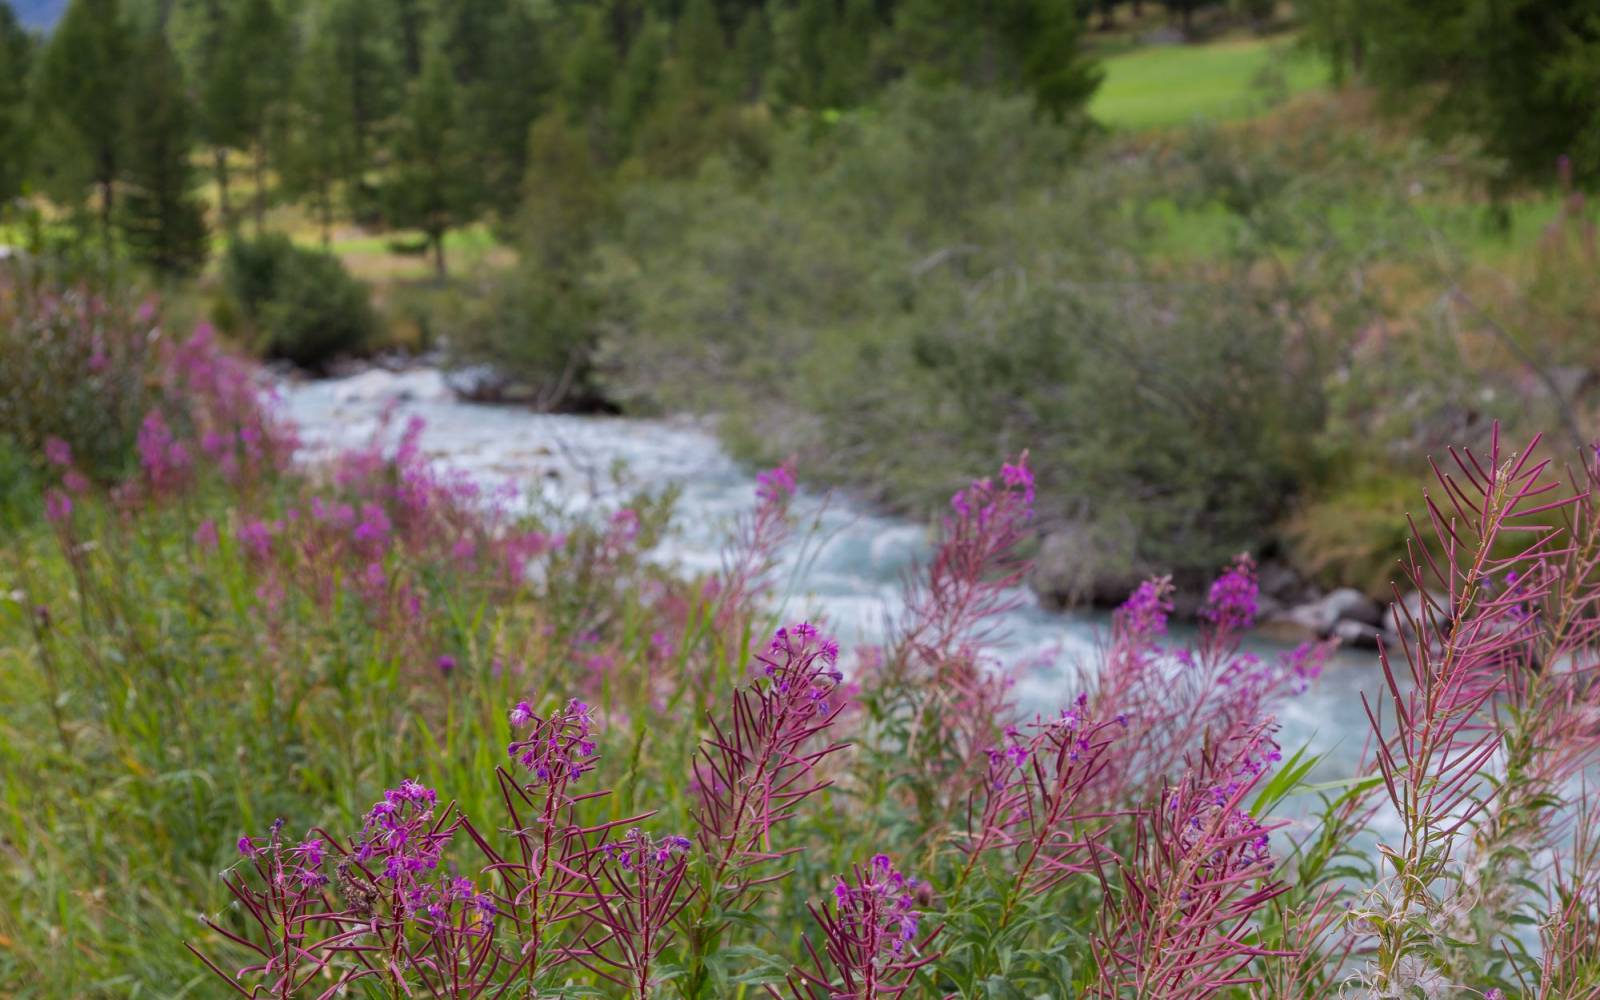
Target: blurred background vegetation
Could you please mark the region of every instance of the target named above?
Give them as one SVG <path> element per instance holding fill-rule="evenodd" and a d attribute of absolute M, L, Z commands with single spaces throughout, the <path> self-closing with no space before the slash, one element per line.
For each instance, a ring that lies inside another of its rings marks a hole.
<path fill-rule="evenodd" d="M 797 454 L 810 477 L 861 488 L 892 508 L 923 512 L 998 455 L 1030 447 L 1042 481 L 1040 592 L 1062 600 L 1119 598 L 1142 574 L 1168 569 L 1190 579 L 1249 548 L 1320 584 L 1385 589 L 1414 468 L 1444 442 L 1474 442 L 1496 418 L 1571 450 L 1592 438 L 1600 377 L 1600 292 L 1590 191 L 1600 179 L 1600 17 L 1586 0 L 1465 4 L 1435 0 L 1094 0 L 456 0 L 80 0 L 0 3 L 0 245 L 159 285 L 170 303 L 266 356 L 325 373 L 351 358 L 426 353 L 485 368 L 479 391 L 552 409 L 713 412 L 735 452 L 762 461 Z M 33 433 L 7 418 L 0 435 Z"/>

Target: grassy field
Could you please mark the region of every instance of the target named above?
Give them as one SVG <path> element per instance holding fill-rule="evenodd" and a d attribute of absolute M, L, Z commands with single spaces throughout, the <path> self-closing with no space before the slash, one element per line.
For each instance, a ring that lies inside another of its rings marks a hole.
<path fill-rule="evenodd" d="M 1184 124 L 1197 120 L 1223 120 L 1247 117 L 1257 112 L 1275 96 L 1294 96 L 1325 86 L 1329 76 L 1324 62 L 1297 49 L 1292 40 L 1251 38 L 1206 44 L 1148 47 L 1107 57 L 1102 64 L 1106 75 L 1102 85 L 1089 104 L 1094 119 L 1115 129 L 1141 129 Z"/>

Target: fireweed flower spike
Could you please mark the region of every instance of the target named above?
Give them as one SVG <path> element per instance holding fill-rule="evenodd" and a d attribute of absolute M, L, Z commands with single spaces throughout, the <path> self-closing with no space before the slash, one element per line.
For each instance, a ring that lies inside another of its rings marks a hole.
<path fill-rule="evenodd" d="M 491 861 L 485 872 L 497 875 L 505 884 L 504 922 L 512 928 L 519 943 L 517 961 L 520 974 L 531 984 L 563 961 L 604 962 L 592 952 L 612 939 L 606 934 L 596 940 L 579 926 L 576 941 L 560 942 L 562 928 L 589 920 L 605 892 L 592 871 L 606 855 L 597 846 L 612 828 L 636 824 L 649 814 L 586 827 L 579 824 L 576 811 L 580 803 L 609 794 L 604 789 L 582 790 L 583 780 L 598 762 L 600 724 L 590 707 L 581 700 L 573 699 L 547 716 L 540 716 L 531 701 L 518 701 L 507 714 L 513 736 L 507 748 L 510 767 L 496 770 L 514 848 L 503 856 L 488 846 L 487 841 L 468 825 L 467 830 Z"/>
<path fill-rule="evenodd" d="M 246 997 L 270 996 L 284 1000 L 309 996 L 326 997 L 337 993 L 358 976 L 357 969 L 336 967 L 335 960 L 365 932 L 330 918 L 329 879 L 324 871 L 325 853 L 323 839 L 312 835 L 293 847 L 284 843 L 280 819 L 265 838 L 240 837 L 237 844 L 241 862 L 223 875 L 223 882 L 248 924 L 243 933 L 207 916 L 201 920 L 209 929 L 254 957 L 231 973 L 191 943 L 184 946 L 238 993 Z"/>
<path fill-rule="evenodd" d="M 856 865 L 849 879 L 839 875 L 829 901 L 820 906 L 810 903 L 809 910 L 824 935 L 821 953 L 808 936 L 806 943 L 810 965 L 795 968 L 787 980 L 788 997 L 798 1000 L 829 1000 L 840 997 L 868 1000 L 900 997 L 912 988 L 917 971 L 938 958 L 927 950 L 940 928 L 925 930 L 914 898 L 920 883 L 897 870 L 888 855 L 875 855 L 866 866 Z M 786 995 L 769 985 L 768 992 L 780 1000 Z"/>
<path fill-rule="evenodd" d="M 603 844 L 587 877 L 589 888 L 585 913 L 591 922 L 588 941 L 570 953 L 575 960 L 608 981 L 626 989 L 628 997 L 645 1000 L 655 995 L 657 958 L 673 938 L 672 923 L 693 898 L 694 890 L 683 890 L 692 841 L 677 835 L 656 838 L 634 827 L 617 840 Z"/>
<path fill-rule="evenodd" d="M 882 724 L 886 741 L 874 764 L 906 773 L 900 776 L 923 791 L 914 797 L 930 829 L 958 817 L 963 799 L 983 774 L 982 756 L 1015 714 L 1010 701 L 1010 679 L 1001 666 L 982 654 L 981 647 L 997 638 L 998 619 L 1022 600 L 1021 584 L 1029 565 L 1019 549 L 1032 533 L 1034 482 L 1026 453 L 1003 466 L 998 480 L 981 479 L 953 495 L 933 557 L 923 573 L 906 579 L 903 619 L 893 624 L 892 639 L 879 667 L 863 676 L 864 700 L 872 717 Z"/>
<path fill-rule="evenodd" d="M 832 783 L 816 774 L 819 765 L 848 744 L 823 742 L 844 706 L 838 690 L 842 675 L 837 666 L 838 645 L 807 622 L 779 629 L 767 649 L 756 658 L 753 682 L 733 694 L 730 720 L 708 719 L 713 732 L 700 746 L 692 769 L 697 798 L 690 812 L 713 892 L 705 893 L 687 917 L 686 935 L 690 952 L 689 989 L 699 991 L 706 976 L 703 960 L 726 920 L 724 915 L 737 909 L 752 891 L 787 874 L 770 865 L 800 849 L 774 847 L 774 829 L 796 816 L 804 800 Z"/>
<path fill-rule="evenodd" d="M 740 519 L 722 556 L 722 566 L 714 581 L 718 627 L 731 634 L 742 623 L 744 616 L 771 587 L 771 575 L 778 553 L 793 531 L 788 509 L 798 488 L 794 459 L 757 474 L 757 506 L 753 513 Z"/>
<path fill-rule="evenodd" d="M 1384 723 L 1382 709 L 1362 696 L 1376 737 L 1378 770 L 1401 825 L 1399 842 L 1378 845 L 1393 879 L 1375 889 L 1354 915 L 1376 933 L 1376 953 L 1363 978 L 1377 991 L 1397 991 L 1442 975 L 1434 958 L 1442 902 L 1433 887 L 1447 876 L 1459 837 L 1484 812 L 1489 796 L 1483 772 L 1501 746 L 1501 732 L 1487 716 L 1489 701 L 1502 691 L 1530 642 L 1537 642 L 1540 617 L 1519 611 L 1547 600 L 1555 578 L 1540 568 L 1568 554 L 1552 521 L 1583 498 L 1555 494 L 1559 484 L 1544 477 L 1551 463 L 1534 459 L 1537 437 L 1519 455 L 1502 453 L 1497 426 L 1484 461 L 1468 450 L 1450 451 L 1453 473 L 1434 466 L 1442 498 L 1424 497 L 1433 537 L 1431 546 L 1415 523 L 1404 570 L 1409 583 L 1423 596 L 1417 614 L 1406 610 L 1397 586 L 1394 613 L 1402 635 L 1401 650 L 1409 682 L 1402 682 L 1391 649 L 1379 650 L 1393 722 Z M 1515 593 L 1495 585 L 1512 571 L 1519 575 Z"/>
<path fill-rule="evenodd" d="M 1252 818 L 1245 804 L 1268 771 L 1278 751 L 1265 725 L 1235 731 L 1195 756 L 1187 772 L 1138 815 L 1131 852 L 1112 869 L 1100 859 L 1106 901 L 1092 945 L 1098 979 L 1095 996 L 1207 997 L 1231 986 L 1249 985 L 1260 980 L 1248 970 L 1257 959 L 1290 957 L 1255 943 L 1253 920 L 1260 909 L 1289 888 L 1272 878 L 1275 864 L 1268 845 L 1271 828 Z"/>

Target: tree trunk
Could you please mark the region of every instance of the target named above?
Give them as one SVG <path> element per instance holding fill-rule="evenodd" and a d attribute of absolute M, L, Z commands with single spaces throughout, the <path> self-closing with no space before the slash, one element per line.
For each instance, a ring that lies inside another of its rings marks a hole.
<path fill-rule="evenodd" d="M 217 146 L 213 150 L 214 171 L 218 187 L 219 215 L 223 230 L 231 234 L 234 229 L 234 221 L 229 190 L 229 173 L 227 161 L 227 151 L 225 147 Z"/>
<path fill-rule="evenodd" d="M 112 251 L 112 228 L 114 208 L 114 176 L 107 167 L 102 172 L 100 180 L 100 223 L 103 247 L 108 256 Z"/>
<path fill-rule="evenodd" d="M 254 206 L 254 220 L 257 239 L 262 236 L 264 224 L 265 202 L 264 162 L 265 157 L 264 144 L 258 140 L 254 145 L 253 175 L 255 183 Z"/>
<path fill-rule="evenodd" d="M 433 245 L 436 277 L 441 283 L 447 276 L 447 270 L 443 240 L 444 231 L 430 231 L 430 239 Z"/>
<path fill-rule="evenodd" d="M 324 250 L 329 250 L 331 246 L 331 197 L 327 183 L 325 180 L 320 187 L 321 230 L 322 244 Z"/>

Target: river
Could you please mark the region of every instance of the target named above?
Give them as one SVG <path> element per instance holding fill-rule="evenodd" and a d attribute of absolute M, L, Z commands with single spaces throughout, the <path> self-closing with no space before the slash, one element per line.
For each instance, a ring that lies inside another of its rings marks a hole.
<path fill-rule="evenodd" d="M 674 487 L 680 491 L 673 534 L 654 556 L 692 571 L 714 568 L 730 523 L 754 505 L 754 475 L 730 458 L 704 421 L 545 414 L 514 407 L 477 404 L 456 399 L 438 370 L 417 369 L 398 374 L 375 370 L 341 379 L 283 382 L 279 388 L 286 413 L 299 427 L 305 460 L 314 461 L 335 450 L 369 445 L 388 408 L 396 425 L 415 415 L 425 420 L 421 446 L 432 462 L 469 473 L 486 485 L 515 484 L 521 496 L 575 511 L 615 507 L 625 493 Z M 805 491 L 804 482 L 793 509 L 802 528 L 780 559 L 781 599 L 786 618 L 812 617 L 826 622 L 844 646 L 881 640 L 887 619 L 898 609 L 903 578 L 931 551 L 925 525 L 876 512 L 842 494 Z M 1382 676 L 1370 651 L 1340 650 L 1311 690 L 1282 706 L 1280 741 L 1287 752 L 1302 746 L 1327 756 L 1314 775 L 1327 780 L 1351 774 L 1369 729 L 1358 695 L 1378 692 Z M 1104 615 L 1048 612 L 1026 593 L 1021 606 L 1009 613 L 991 652 L 1020 670 L 1017 697 L 1028 708 L 1049 713 L 1072 697 L 1072 664 L 1093 653 L 1107 622 Z M 1255 637 L 1247 644 L 1262 656 L 1274 656 L 1285 647 Z M 612 470 L 623 470 L 623 487 L 614 486 Z"/>

